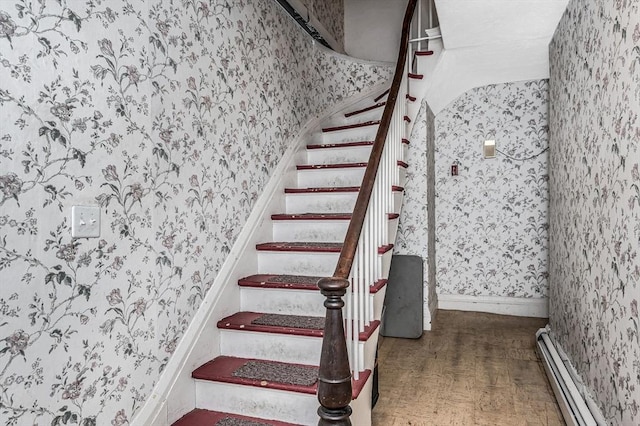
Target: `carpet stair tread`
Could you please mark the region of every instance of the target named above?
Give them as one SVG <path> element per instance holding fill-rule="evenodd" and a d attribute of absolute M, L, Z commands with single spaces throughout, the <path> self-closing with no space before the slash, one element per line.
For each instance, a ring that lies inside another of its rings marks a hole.
<path fill-rule="evenodd" d="M 356 147 L 369 146 L 373 146 L 373 141 L 351 141 L 347 142 L 336 143 L 318 144 L 309 144 L 306 148 L 311 150 L 316 149 L 344 148 Z"/>
<path fill-rule="evenodd" d="M 360 188 L 359 186 L 352 186 L 348 187 L 323 187 L 301 188 L 285 188 L 285 193 L 288 194 L 319 193 L 326 193 L 349 192 L 359 192 Z M 405 188 L 395 185 L 391 187 L 393 192 L 403 192 Z"/>
<path fill-rule="evenodd" d="M 352 214 L 350 213 L 304 213 L 300 214 L 272 214 L 271 219 L 276 221 L 285 220 L 302 220 L 300 221 L 309 220 L 351 220 Z M 394 213 L 389 213 L 388 216 L 389 220 L 393 220 L 398 218 L 400 214 Z"/>
<path fill-rule="evenodd" d="M 317 391 L 318 366 L 287 363 L 227 356 L 220 356 L 195 369 L 192 374 L 193 378 L 201 380 L 220 382 L 240 385 L 274 389 L 299 393 L 315 395 Z M 352 393 L 353 399 L 357 398 L 371 373 L 371 369 L 361 372 L 359 380 L 352 380 L 353 389 Z"/>
<path fill-rule="evenodd" d="M 267 242 L 255 245 L 258 251 L 288 252 L 304 252 L 327 253 L 340 253 L 344 243 L 326 242 Z M 382 254 L 386 253 L 394 247 L 392 243 L 378 248 L 378 254 Z"/>
<path fill-rule="evenodd" d="M 172 425 L 175 426 L 298 426 L 294 424 L 282 422 L 274 420 L 270 420 L 244 416 L 229 413 L 200 409 L 195 409 L 184 416 Z"/>
<path fill-rule="evenodd" d="M 256 312 L 239 312 L 220 320 L 217 324 L 218 328 L 222 329 L 280 334 L 302 336 L 315 337 L 322 338 L 323 332 L 325 317 L 320 317 L 296 315 L 268 314 Z M 379 326 L 380 322 L 376 320 L 371 322 L 359 336 L 359 341 L 366 341 Z"/>
<path fill-rule="evenodd" d="M 320 291 L 316 283 L 323 277 L 279 274 L 257 274 L 242 278 L 238 281 L 238 285 L 242 287 L 281 289 L 304 290 Z M 370 287 L 370 293 L 376 293 L 383 288 L 387 283 L 387 279 L 381 279 Z"/>

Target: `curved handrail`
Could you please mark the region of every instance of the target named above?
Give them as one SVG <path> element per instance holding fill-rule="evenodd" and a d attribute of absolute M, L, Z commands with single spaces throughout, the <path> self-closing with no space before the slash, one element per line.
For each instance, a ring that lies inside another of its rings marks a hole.
<path fill-rule="evenodd" d="M 347 232 L 342 250 L 333 276 L 337 278 L 348 278 L 353 262 L 359 238 L 373 189 L 375 180 L 398 95 L 405 71 L 405 67 L 408 50 L 411 21 L 417 0 L 410 0 L 407 7 L 404 18 L 399 52 L 392 84 L 387 99 L 385 107 L 374 142 L 367 167 L 365 172 L 351 220 Z"/>
<path fill-rule="evenodd" d="M 352 396 L 351 372 L 344 329 L 342 310 L 344 303 L 343 298 L 349 285 L 349 278 L 356 254 L 363 227 L 376 181 L 378 172 L 402 83 L 405 79 L 411 24 L 417 0 L 409 0 L 404 18 L 399 52 L 393 80 L 372 149 L 344 242 L 336 268 L 332 277 L 324 278 L 317 283 L 326 300 L 324 304 L 327 310 L 320 362 L 317 393 L 320 404 L 318 411 L 320 418 L 319 425 L 350 425 L 351 408 L 349 406 Z"/>

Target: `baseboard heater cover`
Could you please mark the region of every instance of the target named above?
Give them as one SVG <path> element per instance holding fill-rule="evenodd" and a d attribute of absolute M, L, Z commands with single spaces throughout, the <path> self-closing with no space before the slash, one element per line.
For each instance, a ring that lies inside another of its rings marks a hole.
<path fill-rule="evenodd" d="M 546 372 L 554 392 L 565 421 L 570 426 L 604 426 L 606 424 L 595 403 L 591 398 L 584 398 L 579 389 L 576 380 L 567 367 L 568 359 L 560 353 L 549 336 L 549 327 L 538 329 L 536 336 L 536 342 L 537 350 Z"/>

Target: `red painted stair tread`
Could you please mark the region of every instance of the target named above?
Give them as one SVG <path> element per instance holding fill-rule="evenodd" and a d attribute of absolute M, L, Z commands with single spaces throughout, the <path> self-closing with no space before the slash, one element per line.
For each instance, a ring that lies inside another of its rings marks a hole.
<path fill-rule="evenodd" d="M 350 213 L 303 213 L 299 214 L 272 214 L 271 219 L 276 221 L 285 220 L 297 220 L 301 221 L 308 220 L 351 220 L 352 214 Z M 396 213 L 388 213 L 388 219 L 390 220 L 397 219 L 400 215 Z M 405 167 L 401 163 L 400 166 Z"/>
<path fill-rule="evenodd" d="M 282 422 L 274 420 L 270 420 L 233 414 L 201 409 L 195 409 L 184 416 L 172 425 L 175 426 L 225 426 L 234 423 L 229 423 L 229 420 L 236 420 L 236 425 L 243 426 L 256 425 L 263 426 L 298 426 L 294 424 Z"/>
<path fill-rule="evenodd" d="M 220 356 L 196 369 L 191 375 L 196 379 L 205 380 L 277 389 L 282 390 L 310 394 L 316 394 L 317 380 L 309 385 L 305 385 L 294 383 L 287 383 L 283 381 L 267 380 L 264 378 L 254 378 L 237 374 L 237 371 L 243 372 L 241 368 L 251 361 L 254 368 L 257 360 L 224 356 Z M 299 371 L 300 367 L 310 369 L 317 371 L 317 366 L 304 366 L 296 364 L 288 364 L 271 361 L 271 363 L 278 365 L 270 369 L 264 376 L 271 375 L 270 378 L 275 377 L 274 371 L 280 367 L 286 370 L 287 366 L 292 366 L 291 370 Z M 250 370 L 250 373 L 256 373 L 257 368 Z"/>
<path fill-rule="evenodd" d="M 267 243 L 256 244 L 256 249 L 260 251 L 294 252 L 311 252 L 334 253 L 340 253 L 343 243 L 325 242 L 271 242 Z M 378 248 L 378 254 L 384 254 L 391 250 L 395 246 L 392 244 L 388 244 Z"/>
<path fill-rule="evenodd" d="M 323 337 L 324 318 L 318 317 L 308 317 L 300 316 L 298 320 L 293 322 L 291 318 L 296 316 L 258 313 L 254 312 L 239 312 L 218 322 L 217 326 L 221 329 L 237 330 L 278 334 L 283 334 L 313 337 Z M 323 326 L 317 327 L 321 319 Z"/>
<path fill-rule="evenodd" d="M 358 192 L 361 187 L 325 187 L 303 188 L 285 188 L 285 193 L 289 194 L 302 193 L 329 193 L 334 192 L 332 193 L 339 192 Z"/>
<path fill-rule="evenodd" d="M 275 214 L 271 216 L 272 220 L 351 220 L 351 213 L 303 213 L 301 214 Z"/>
<path fill-rule="evenodd" d="M 380 120 L 375 120 L 373 121 L 369 121 L 361 123 L 352 124 L 348 125 L 332 127 L 327 128 L 323 128 L 322 131 L 326 133 L 327 132 L 339 131 L 352 129 L 364 127 L 377 125 L 380 124 Z"/>
<path fill-rule="evenodd" d="M 235 314 L 225 318 L 217 323 L 218 328 L 222 329 L 255 332 L 312 337 L 323 337 L 324 317 L 316 317 L 289 315 L 257 313 L 258 312 L 239 312 Z M 380 321 L 371 321 L 370 326 L 366 326 L 363 332 L 359 333 L 359 340 L 363 341 L 367 341 L 380 324 Z M 381 290 L 386 284 L 387 280 L 380 280 L 370 287 L 370 292 L 374 294 Z"/>
<path fill-rule="evenodd" d="M 370 287 L 370 293 L 374 294 L 378 292 L 387 285 L 388 281 L 385 279 L 379 279 L 374 285 Z"/>
<path fill-rule="evenodd" d="M 311 276 L 289 275 L 278 275 L 258 274 L 243 278 L 238 281 L 238 284 L 243 287 L 268 288 L 290 289 L 305 290 L 319 290 L 316 283 L 323 277 Z"/>
<path fill-rule="evenodd" d="M 368 166 L 366 162 L 361 162 L 357 163 L 344 163 L 328 164 L 306 165 L 297 165 L 297 170 L 312 170 L 327 169 L 350 168 L 359 168 Z"/>
<path fill-rule="evenodd" d="M 343 243 L 321 242 L 270 242 L 256 245 L 257 250 L 264 251 L 281 251 L 285 252 L 290 251 L 317 252 L 339 253 L 342 248 Z"/>
<path fill-rule="evenodd" d="M 386 102 L 380 102 L 368 107 L 358 110 L 344 114 L 346 118 L 366 112 L 379 108 L 386 105 Z"/>
<path fill-rule="evenodd" d="M 374 99 L 374 102 L 377 102 L 385 96 L 390 92 L 390 89 L 388 89 Z"/>
<path fill-rule="evenodd" d="M 192 373 L 192 377 L 196 379 L 228 383 L 259 387 L 264 388 L 270 388 L 308 394 L 316 394 L 317 386 L 317 382 L 309 386 L 250 378 L 233 375 L 236 371 L 251 361 L 259 361 L 259 360 L 240 358 L 225 356 L 220 356 L 198 368 Z M 361 371 L 359 380 L 352 380 L 352 395 L 353 399 L 357 398 L 367 380 L 371 373 L 370 370 Z M 318 368 L 315 366 L 282 363 L 271 361 L 261 361 L 278 364 L 287 365 L 305 368 Z"/>
<path fill-rule="evenodd" d="M 360 147 L 365 146 L 372 146 L 374 142 L 372 141 L 356 141 L 354 142 L 346 142 L 326 144 L 313 144 L 307 145 L 307 149 L 319 149 L 340 148 Z"/>
<path fill-rule="evenodd" d="M 325 193 L 348 192 L 357 192 L 361 189 L 357 185 L 352 187 L 324 187 L 302 188 L 285 188 L 285 193 L 288 194 L 315 193 Z M 403 192 L 405 188 L 398 186 L 392 186 L 392 191 L 397 192 Z"/>

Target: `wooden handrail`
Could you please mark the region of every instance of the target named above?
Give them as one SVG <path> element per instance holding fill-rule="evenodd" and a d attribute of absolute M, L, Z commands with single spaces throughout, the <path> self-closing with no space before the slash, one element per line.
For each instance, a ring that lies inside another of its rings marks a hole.
<path fill-rule="evenodd" d="M 333 276 L 337 278 L 348 278 L 351 270 L 359 239 L 375 181 L 398 95 L 401 83 L 404 77 L 411 22 L 417 0 L 410 0 L 407 7 L 404 18 L 399 52 L 393 80 L 372 149 L 353 213 L 346 235 L 343 247 Z"/>
<path fill-rule="evenodd" d="M 351 373 L 344 330 L 342 310 L 344 303 L 342 299 L 349 286 L 349 278 L 372 193 L 393 115 L 406 68 L 411 23 L 417 0 L 409 0 L 404 18 L 399 52 L 393 80 L 365 172 L 337 265 L 333 277 L 323 278 L 317 283 L 326 300 L 324 304 L 327 309 L 319 371 L 317 396 L 320 403 L 318 411 L 320 417 L 319 426 L 349 426 L 351 410 L 349 406 L 352 396 Z"/>

